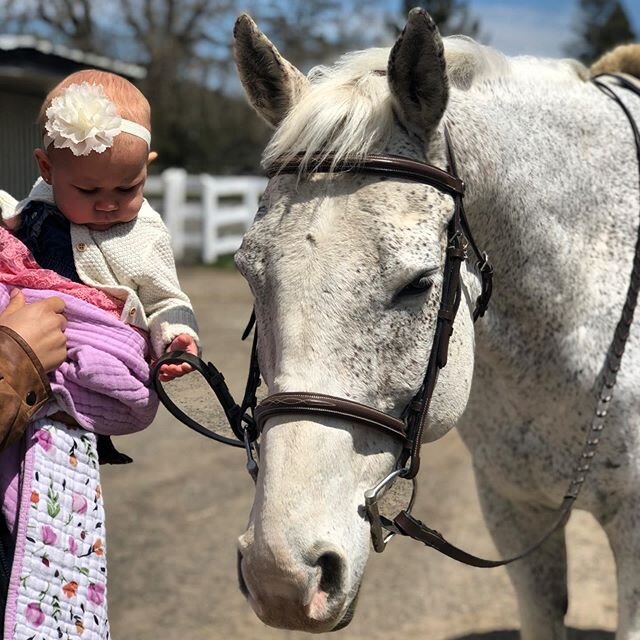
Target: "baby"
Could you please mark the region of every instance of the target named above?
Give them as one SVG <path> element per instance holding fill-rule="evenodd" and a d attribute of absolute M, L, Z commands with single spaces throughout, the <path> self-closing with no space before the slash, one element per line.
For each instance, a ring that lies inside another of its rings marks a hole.
<path fill-rule="evenodd" d="M 42 106 L 39 119 L 44 144 L 34 152 L 41 176 L 28 196 L 12 211 L 3 211 L 4 222 L 27 246 L 40 266 L 53 270 L 70 279 L 102 290 L 124 302 L 121 320 L 148 333 L 154 359 L 166 351 L 181 350 L 198 354 L 197 325 L 189 299 L 179 286 L 168 232 L 159 215 L 142 196 L 148 168 L 156 154 L 150 151 L 150 106 L 143 94 L 131 83 L 118 75 L 98 70 L 85 70 L 69 75 L 49 93 Z M 160 378 L 167 381 L 191 371 L 188 365 L 163 365 Z"/>
<path fill-rule="evenodd" d="M 34 152 L 41 176 L 26 199 L 16 206 L 2 206 L 11 200 L 0 191 L 3 222 L 28 248 L 39 265 L 71 280 L 95 287 L 118 299 L 122 305 L 121 320 L 149 335 L 153 359 L 167 351 L 182 350 L 197 355 L 199 351 L 197 325 L 189 299 L 180 289 L 168 232 L 160 217 L 143 197 L 147 168 L 156 154 L 150 151 L 150 105 L 142 93 L 130 82 L 117 75 L 97 70 L 85 70 L 69 75 L 48 94 L 41 108 L 39 120 L 44 145 Z M 130 462 L 130 458 L 116 450 L 108 436 L 98 436 L 99 462 L 119 464 Z M 188 364 L 161 366 L 160 380 L 168 381 L 192 371 Z"/>

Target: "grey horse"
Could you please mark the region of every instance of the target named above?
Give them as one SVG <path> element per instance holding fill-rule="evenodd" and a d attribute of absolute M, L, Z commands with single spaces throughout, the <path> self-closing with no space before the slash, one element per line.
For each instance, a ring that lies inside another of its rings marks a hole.
<path fill-rule="evenodd" d="M 595 407 L 595 387 L 624 300 L 639 221 L 638 167 L 631 130 L 619 107 L 589 82 L 590 71 L 576 61 L 512 58 L 462 37 L 442 39 L 428 13 L 414 9 L 392 50 L 376 49 L 346 55 L 335 66 L 315 68 L 306 77 L 284 59 L 248 16 L 240 16 L 235 28 L 235 54 L 242 84 L 254 109 L 276 130 L 263 156 L 268 167 L 300 154 L 333 153 L 336 158 L 362 158 L 376 152 L 400 154 L 445 168 L 444 124 L 451 133 L 461 178 L 466 182 L 466 213 L 479 245 L 487 250 L 495 267 L 495 290 L 489 313 L 474 326 L 471 313 L 480 285 L 473 267 L 463 268 L 463 293 L 450 346 L 449 363 L 440 374 L 424 439 L 431 442 L 456 426 L 471 453 L 484 516 L 499 551 L 508 556 L 541 536 L 562 500 Z M 316 391 L 354 400 L 398 417 L 421 385 L 431 346 L 441 290 L 447 224 L 453 213 L 452 198 L 432 187 L 408 181 L 342 174 L 276 175 L 270 180 L 259 210 L 235 260 L 255 295 L 261 368 L 270 392 Z M 316 632 L 339 628 L 350 620 L 370 550 L 369 525 L 363 513 L 363 494 L 394 469 L 400 446 L 393 438 L 343 419 L 288 415 L 268 419 L 262 438 L 260 468 L 249 526 L 239 541 L 241 582 L 257 615 L 269 625 Z M 640 639 L 640 327 L 634 325 L 611 408 L 609 426 L 577 506 L 591 512 L 607 533 L 617 564 L 619 611 L 618 640 Z M 564 640 L 567 601 L 565 537 L 561 528 L 530 556 L 508 567 L 518 598 L 523 640 Z M 619 89 L 633 114 L 640 118 L 640 99 Z"/>

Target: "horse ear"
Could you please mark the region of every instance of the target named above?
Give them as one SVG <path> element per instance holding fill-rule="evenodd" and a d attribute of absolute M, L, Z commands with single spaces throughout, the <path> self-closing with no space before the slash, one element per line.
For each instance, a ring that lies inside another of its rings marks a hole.
<path fill-rule="evenodd" d="M 405 126 L 424 140 L 434 131 L 445 111 L 449 93 L 443 44 L 437 27 L 430 15 L 424 9 L 416 8 L 410 11 L 406 26 L 393 47 L 389 56 L 387 75 L 397 114 Z"/>
<path fill-rule="evenodd" d="M 247 14 L 243 14 L 237 19 L 234 29 L 234 55 L 241 82 L 251 105 L 266 122 L 273 127 L 277 127 L 309 83 L 303 74 L 283 57 Z"/>

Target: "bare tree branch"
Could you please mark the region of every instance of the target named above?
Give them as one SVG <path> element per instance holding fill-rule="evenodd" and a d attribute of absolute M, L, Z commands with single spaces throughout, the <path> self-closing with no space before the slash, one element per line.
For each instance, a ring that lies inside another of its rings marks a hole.
<path fill-rule="evenodd" d="M 155 14 L 153 8 L 153 0 L 145 0 L 144 5 L 144 17 L 146 18 L 148 27 L 150 32 L 155 32 L 157 26 L 155 20 Z"/>
<path fill-rule="evenodd" d="M 151 102 L 155 148 L 160 154 L 159 167 L 180 164 L 192 170 L 204 171 L 227 166 L 232 162 L 243 171 L 258 166 L 259 150 L 266 138 L 266 129 L 250 116 L 250 109 L 236 93 L 228 94 L 223 91 L 229 87 L 237 88 L 231 54 L 231 28 L 237 12 L 237 0 L 0 0 L 0 6 L 8 6 L 28 32 L 46 31 L 54 40 L 146 65 L 147 76 L 139 85 Z M 365 13 L 359 9 L 371 0 L 243 0 L 244 6 L 253 4 L 253 13 L 284 53 L 297 64 L 316 64 L 332 54 L 360 46 L 365 41 L 362 35 L 366 30 L 352 27 L 353 21 L 345 18 Z"/>
<path fill-rule="evenodd" d="M 151 49 L 152 44 L 150 38 L 151 31 L 145 28 L 145 26 L 142 22 L 137 20 L 130 0 L 123 0 L 120 3 L 124 16 L 126 24 L 130 27 L 135 37 L 147 52 Z"/>

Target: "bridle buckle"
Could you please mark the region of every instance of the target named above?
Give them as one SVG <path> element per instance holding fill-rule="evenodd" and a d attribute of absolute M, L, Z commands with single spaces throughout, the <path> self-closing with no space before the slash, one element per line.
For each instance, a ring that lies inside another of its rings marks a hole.
<path fill-rule="evenodd" d="M 374 550 L 380 554 L 384 551 L 389 541 L 396 535 L 397 531 L 390 530 L 383 520 L 387 520 L 379 514 L 378 502 L 380 495 L 399 477 L 403 477 L 407 470 L 403 467 L 394 470 L 375 486 L 371 489 L 367 490 L 364 495 L 365 501 L 365 509 L 370 525 L 371 537 Z M 415 477 L 411 480 L 413 485 L 411 498 L 406 511 L 410 512 L 414 504 L 417 487 Z"/>
<path fill-rule="evenodd" d="M 247 471 L 255 483 L 257 482 L 258 470 L 259 469 L 258 464 L 254 456 L 255 439 L 252 439 L 252 436 L 250 432 L 250 426 L 248 425 L 243 428 L 243 437 L 245 450 L 247 458 L 246 467 Z"/>
<path fill-rule="evenodd" d="M 493 267 L 489 261 L 489 258 L 487 252 L 482 252 L 482 257 L 476 263 L 476 269 L 482 274 L 486 273 L 493 276 L 494 271 Z"/>

